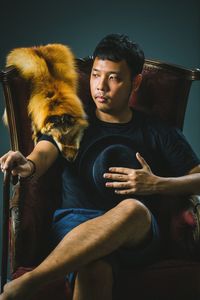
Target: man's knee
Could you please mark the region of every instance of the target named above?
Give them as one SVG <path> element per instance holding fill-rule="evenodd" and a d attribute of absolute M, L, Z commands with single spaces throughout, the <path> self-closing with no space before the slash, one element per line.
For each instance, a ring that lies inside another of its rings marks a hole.
<path fill-rule="evenodd" d="M 126 216 L 128 218 L 134 218 L 135 221 L 137 219 L 135 218 L 142 219 L 144 223 L 145 220 L 147 224 L 150 224 L 151 222 L 151 215 L 148 209 L 144 204 L 137 200 L 132 198 L 128 199 L 126 199 L 120 202 L 118 205 L 123 211 L 125 217 Z"/>
<path fill-rule="evenodd" d="M 123 245 L 125 247 L 134 247 L 142 243 L 150 238 L 151 234 L 151 214 L 147 207 L 137 200 L 133 199 L 127 199 L 123 201 L 117 206 L 121 209 L 121 213 L 123 214 L 124 218 L 123 222 L 125 222 L 127 226 L 127 238 Z"/>
<path fill-rule="evenodd" d="M 98 285 L 102 282 L 108 282 L 111 284 L 113 284 L 113 274 L 112 267 L 110 264 L 103 260 L 98 260 L 87 265 L 80 269 L 77 274 L 77 279 L 83 283 L 89 283 L 94 286 L 97 284 Z"/>

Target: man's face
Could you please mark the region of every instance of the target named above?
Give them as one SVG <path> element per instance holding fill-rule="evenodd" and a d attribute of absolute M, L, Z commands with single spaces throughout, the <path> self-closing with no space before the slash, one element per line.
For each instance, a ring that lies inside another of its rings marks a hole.
<path fill-rule="evenodd" d="M 130 96 L 133 86 L 133 81 L 131 78 L 131 73 L 129 68 L 125 60 L 119 62 L 115 62 L 108 60 L 102 60 L 97 57 L 94 61 L 90 79 L 90 84 L 91 94 L 94 101 L 98 110 L 104 113 L 113 114 L 118 114 L 126 109 L 127 110 L 128 105 Z"/>

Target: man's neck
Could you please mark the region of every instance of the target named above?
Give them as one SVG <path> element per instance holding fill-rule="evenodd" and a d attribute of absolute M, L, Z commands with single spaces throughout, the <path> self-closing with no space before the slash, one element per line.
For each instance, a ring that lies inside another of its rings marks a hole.
<path fill-rule="evenodd" d="M 96 111 L 96 115 L 99 120 L 110 123 L 128 123 L 132 118 L 133 112 L 129 107 L 127 110 L 118 114 L 114 113 L 116 114 L 107 113 L 97 110 Z"/>

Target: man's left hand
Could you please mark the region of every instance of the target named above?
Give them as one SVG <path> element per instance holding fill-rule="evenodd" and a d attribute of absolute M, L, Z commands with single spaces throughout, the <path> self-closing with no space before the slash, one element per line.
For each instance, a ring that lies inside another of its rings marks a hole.
<path fill-rule="evenodd" d="M 106 187 L 110 188 L 114 188 L 116 194 L 130 194 L 145 195 L 156 194 L 156 185 L 159 181 L 159 177 L 155 176 L 152 172 L 150 167 L 142 156 L 138 152 L 136 155 L 137 160 L 141 163 L 142 168 L 138 169 L 125 168 L 121 167 L 115 167 L 109 168 L 109 173 L 104 173 L 104 178 L 114 181 L 112 182 L 107 182 Z"/>

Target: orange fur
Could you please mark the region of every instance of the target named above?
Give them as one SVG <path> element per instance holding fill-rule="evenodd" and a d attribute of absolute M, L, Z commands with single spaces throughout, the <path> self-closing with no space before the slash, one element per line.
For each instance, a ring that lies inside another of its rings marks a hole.
<path fill-rule="evenodd" d="M 32 119 L 33 137 L 36 142 L 39 132 L 50 135 L 52 135 L 63 155 L 69 160 L 74 160 L 76 156 L 84 130 L 88 125 L 82 103 L 77 95 L 77 85 L 78 75 L 76 71 L 75 60 L 73 55 L 69 47 L 59 44 L 47 44 L 49 45 L 27 48 L 18 48 L 13 50 L 7 57 L 7 66 L 13 65 L 18 69 L 22 77 L 27 80 L 31 80 L 32 88 L 28 106 L 28 113 Z"/>

